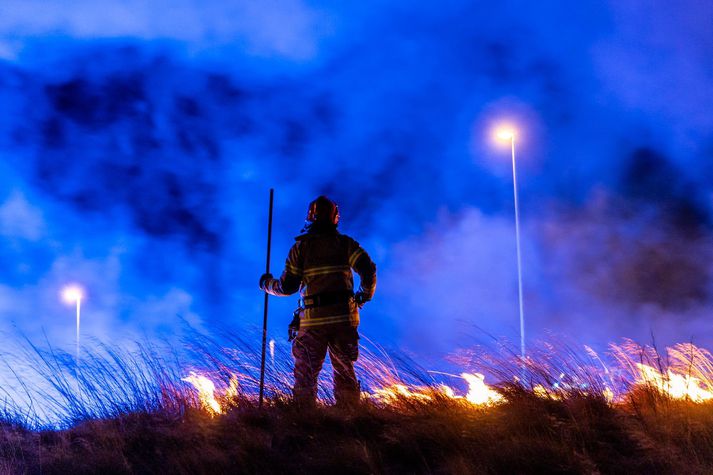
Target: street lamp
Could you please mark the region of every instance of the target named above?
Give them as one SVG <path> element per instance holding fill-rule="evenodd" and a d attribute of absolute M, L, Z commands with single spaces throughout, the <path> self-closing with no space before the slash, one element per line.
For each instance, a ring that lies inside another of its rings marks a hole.
<path fill-rule="evenodd" d="M 84 291 L 79 285 L 74 284 L 63 287 L 62 294 L 62 300 L 67 304 L 73 305 L 76 304 L 76 367 L 77 369 L 75 373 L 78 373 L 79 363 L 80 337 L 80 323 L 81 301 L 84 297 Z"/>
<path fill-rule="evenodd" d="M 502 142 L 510 142 L 512 162 L 513 188 L 514 199 L 516 234 L 517 263 L 518 279 L 519 314 L 520 320 L 520 346 L 521 356 L 524 363 L 525 353 L 525 334 L 524 313 L 523 294 L 522 275 L 521 248 L 519 210 L 517 179 L 515 152 L 515 140 L 516 132 L 514 127 L 503 125 L 496 128 L 495 133 L 496 138 Z"/>

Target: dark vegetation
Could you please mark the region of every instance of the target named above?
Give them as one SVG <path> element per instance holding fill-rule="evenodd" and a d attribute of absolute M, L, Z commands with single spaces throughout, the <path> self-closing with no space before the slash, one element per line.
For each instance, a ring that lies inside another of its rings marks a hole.
<path fill-rule="evenodd" d="M 613 376 L 592 370 L 590 357 L 576 357 L 565 349 L 545 348 L 524 365 L 511 357 L 476 356 L 487 371 L 497 370 L 505 382 L 497 386 L 505 401 L 488 407 L 472 405 L 463 399 L 448 397 L 415 365 L 366 350 L 361 369 L 367 388 L 386 387 L 396 381 L 405 383 L 429 398 L 395 397 L 388 402 L 365 396 L 360 407 L 348 410 L 325 405 L 313 410 L 297 410 L 286 395 L 289 381 L 283 377 L 290 360 L 278 350 L 269 384 L 270 396 L 264 408 L 258 409 L 254 395 L 256 353 L 237 340 L 223 347 L 211 340 L 197 338 L 190 347 L 191 365 L 175 354 L 166 359 L 155 349 L 138 346 L 130 351 L 101 347 L 85 354 L 76 377 L 71 355 L 32 347 L 23 357 L 31 359 L 31 367 L 50 383 L 43 391 L 26 389 L 31 411 L 7 399 L 0 432 L 0 473 L 87 474 L 163 473 L 178 474 L 252 473 L 437 473 L 450 474 L 603 473 L 713 473 L 713 404 L 672 399 L 648 384 L 630 384 L 614 404 L 600 394 L 603 380 Z M 200 365 L 218 387 L 216 392 L 224 413 L 214 416 L 201 405 L 193 388 L 179 379 Z M 240 383 L 234 394 L 226 393 L 230 378 L 236 376 Z M 541 382 L 554 389 L 543 393 L 531 388 Z M 639 361 L 650 362 L 651 351 L 641 351 Z M 580 371 L 572 377 L 562 377 L 563 371 Z M 518 383 L 517 377 L 524 374 L 529 384 Z M 655 361 L 663 371 L 665 357 Z M 691 368 L 701 363 L 691 360 Z"/>

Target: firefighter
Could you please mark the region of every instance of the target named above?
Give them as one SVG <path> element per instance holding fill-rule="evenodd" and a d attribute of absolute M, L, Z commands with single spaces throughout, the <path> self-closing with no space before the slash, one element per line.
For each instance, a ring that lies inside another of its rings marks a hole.
<path fill-rule="evenodd" d="M 360 388 L 354 372 L 354 364 L 358 357 L 358 339 L 359 309 L 373 297 L 376 284 L 376 266 L 368 255 L 354 239 L 337 231 L 340 216 L 337 204 L 325 196 L 320 196 L 309 204 L 305 226 L 289 252 L 283 272 L 278 280 L 268 273 L 262 276 L 259 283 L 260 289 L 274 296 L 286 296 L 301 291 L 300 307 L 296 313 L 297 320 L 291 324 L 292 352 L 295 361 L 293 397 L 299 407 L 313 407 L 316 401 L 318 377 L 328 351 L 333 368 L 334 394 L 337 405 L 341 407 L 352 407 L 359 402 Z M 360 276 L 360 288 L 354 294 L 352 269 Z"/>

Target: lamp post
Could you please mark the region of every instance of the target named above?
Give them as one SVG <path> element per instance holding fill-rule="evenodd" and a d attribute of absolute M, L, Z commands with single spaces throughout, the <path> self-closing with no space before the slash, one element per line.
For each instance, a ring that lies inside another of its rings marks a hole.
<path fill-rule="evenodd" d="M 515 216 L 516 241 L 517 259 L 518 285 L 519 308 L 520 328 L 520 352 L 524 365 L 525 351 L 525 332 L 524 313 L 523 294 L 522 273 L 521 250 L 519 207 L 517 179 L 515 151 L 515 137 L 516 133 L 514 128 L 506 126 L 501 126 L 496 131 L 496 136 L 499 140 L 504 142 L 509 141 L 511 150 L 514 200 Z"/>
<path fill-rule="evenodd" d="M 84 296 L 84 291 L 80 286 L 73 284 L 65 287 L 62 291 L 62 299 L 66 304 L 75 305 L 76 303 L 76 353 L 75 357 L 76 361 L 76 366 L 75 375 L 78 375 L 80 352 L 80 332 L 81 310 L 81 301 Z"/>

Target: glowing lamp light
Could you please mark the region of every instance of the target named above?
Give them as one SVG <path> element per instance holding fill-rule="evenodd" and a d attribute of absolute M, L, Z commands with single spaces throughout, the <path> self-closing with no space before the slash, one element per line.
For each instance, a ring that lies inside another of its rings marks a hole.
<path fill-rule="evenodd" d="M 76 285 L 69 285 L 64 287 L 61 294 L 63 301 L 67 304 L 75 304 L 84 298 L 84 290 L 80 286 Z"/>
<path fill-rule="evenodd" d="M 516 136 L 514 128 L 507 126 L 501 126 L 496 128 L 495 132 L 495 136 L 498 140 L 503 141 L 507 141 L 511 140 Z"/>
<path fill-rule="evenodd" d="M 64 287 L 61 292 L 61 298 L 66 304 L 76 306 L 76 352 L 75 359 L 76 363 L 75 372 L 75 377 L 77 380 L 77 392 L 80 398 L 81 396 L 79 385 L 80 344 L 80 332 L 81 310 L 81 302 L 85 294 L 84 290 L 79 285 L 71 284 Z"/>
<path fill-rule="evenodd" d="M 513 182 L 513 190 L 515 213 L 517 262 L 518 278 L 518 292 L 520 323 L 521 357 L 524 363 L 525 358 L 525 336 L 524 313 L 523 295 L 522 286 L 522 271 L 521 254 L 520 231 L 519 209 L 515 149 L 515 141 L 516 129 L 511 125 L 506 123 L 502 123 L 494 128 L 494 135 L 497 140 L 501 144 L 505 142 L 509 143 L 511 151 Z M 523 381 L 525 378 L 524 364 L 523 365 Z"/>

